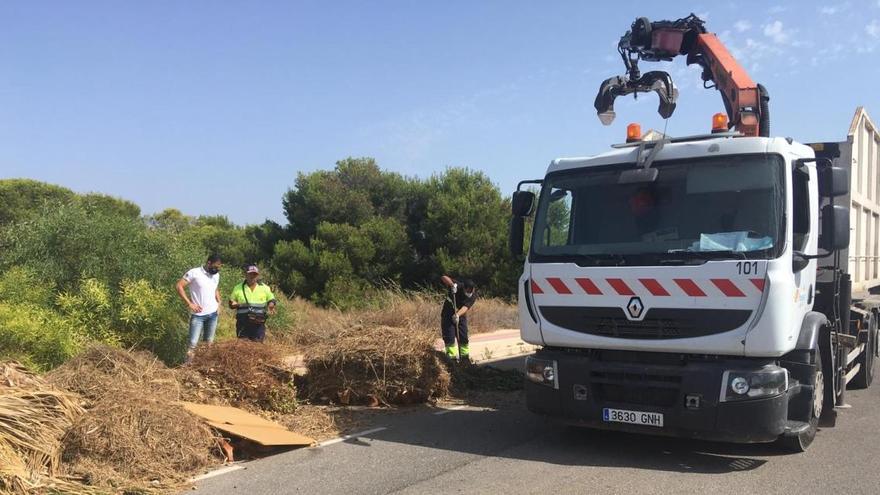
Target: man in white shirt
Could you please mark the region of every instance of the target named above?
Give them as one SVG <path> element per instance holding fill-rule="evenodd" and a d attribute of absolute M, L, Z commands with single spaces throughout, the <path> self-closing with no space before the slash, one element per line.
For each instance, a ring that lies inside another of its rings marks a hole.
<path fill-rule="evenodd" d="M 200 339 L 209 344 L 213 342 L 217 328 L 219 304 L 220 300 L 219 283 L 220 277 L 219 273 L 222 263 L 220 256 L 216 254 L 211 254 L 203 266 L 194 268 L 186 272 L 176 285 L 177 292 L 180 297 L 187 305 L 191 313 L 189 328 L 189 342 L 187 356 L 187 360 L 190 359 Z M 188 286 L 189 294 L 185 290 Z"/>

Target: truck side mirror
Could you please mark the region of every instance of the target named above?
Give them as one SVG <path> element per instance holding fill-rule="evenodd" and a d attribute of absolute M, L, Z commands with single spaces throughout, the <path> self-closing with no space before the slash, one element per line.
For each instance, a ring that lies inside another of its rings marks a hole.
<path fill-rule="evenodd" d="M 845 249 L 849 246 L 850 236 L 850 220 L 848 208 L 842 206 L 829 204 L 824 206 L 821 211 L 822 217 L 821 222 L 822 231 L 819 240 L 819 247 L 827 251 L 836 251 Z"/>
<path fill-rule="evenodd" d="M 523 254 L 524 235 L 525 227 L 525 218 L 531 214 L 534 204 L 535 194 L 530 191 L 524 191 L 518 190 L 513 193 L 511 202 L 512 216 L 509 227 L 509 250 L 516 258 Z"/>
<path fill-rule="evenodd" d="M 534 204 L 535 194 L 530 191 L 521 191 L 518 190 L 513 193 L 511 204 L 512 212 L 513 217 L 526 217 L 530 215 Z"/>
<path fill-rule="evenodd" d="M 798 252 L 794 252 L 792 260 L 792 269 L 793 273 L 797 273 L 801 271 L 808 266 L 810 259 Z"/>
<path fill-rule="evenodd" d="M 819 183 L 818 190 L 821 197 L 829 198 L 842 196 L 848 193 L 850 184 L 848 170 L 843 168 L 829 165 L 818 169 L 818 179 Z"/>
<path fill-rule="evenodd" d="M 522 256 L 523 252 L 525 221 L 525 217 L 521 216 L 513 216 L 510 221 L 509 230 L 509 248 L 510 252 L 514 257 L 518 257 Z"/>

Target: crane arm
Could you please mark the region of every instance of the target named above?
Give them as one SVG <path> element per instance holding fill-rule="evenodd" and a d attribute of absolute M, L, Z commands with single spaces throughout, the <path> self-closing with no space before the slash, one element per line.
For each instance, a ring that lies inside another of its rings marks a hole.
<path fill-rule="evenodd" d="M 603 82 L 595 101 L 595 106 L 600 119 L 606 126 L 614 120 L 613 103 L 617 96 L 654 91 L 660 96 L 659 114 L 665 119 L 672 115 L 678 95 L 671 78 L 667 72 L 653 71 L 641 75 L 638 65 L 639 61 L 668 61 L 679 55 L 687 55 L 687 65 L 698 64 L 703 68 L 702 77 L 705 87 L 718 89 L 721 94 L 731 127 L 747 136 L 769 136 L 769 97 L 763 86 L 756 84 L 718 38 L 714 34 L 706 32 L 703 21 L 692 14 L 685 18 L 674 21 L 663 21 L 651 22 L 645 18 L 638 18 L 620 40 L 618 48 L 627 70 L 626 75 L 609 78 Z"/>

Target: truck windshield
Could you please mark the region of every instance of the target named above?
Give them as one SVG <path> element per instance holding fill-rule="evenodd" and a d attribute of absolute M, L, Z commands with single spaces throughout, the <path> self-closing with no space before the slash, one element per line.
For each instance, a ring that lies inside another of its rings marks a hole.
<path fill-rule="evenodd" d="M 565 257 L 622 260 L 628 255 L 649 255 L 653 258 L 758 258 L 775 257 L 782 243 L 784 200 L 784 170 L 782 158 L 775 155 L 739 155 L 705 159 L 661 162 L 654 165 L 658 172 L 657 181 L 641 183 L 620 183 L 621 171 L 633 168 L 633 163 L 550 174 L 545 180 L 535 221 L 531 248 L 533 256 L 555 258 Z"/>

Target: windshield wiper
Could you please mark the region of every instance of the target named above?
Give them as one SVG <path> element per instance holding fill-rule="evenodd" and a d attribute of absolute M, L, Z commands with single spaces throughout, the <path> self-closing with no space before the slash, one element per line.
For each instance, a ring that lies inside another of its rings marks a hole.
<path fill-rule="evenodd" d="M 685 251 L 675 252 L 675 254 L 683 255 L 688 258 L 694 258 L 703 260 L 720 259 L 747 259 L 746 252 L 730 250 L 709 250 L 705 251 Z"/>
<path fill-rule="evenodd" d="M 625 255 L 608 253 L 598 253 L 596 254 L 584 254 L 578 255 L 578 260 L 577 264 L 580 266 L 584 266 L 584 262 L 588 261 L 595 266 L 621 266 L 626 264 L 626 259 Z"/>
<path fill-rule="evenodd" d="M 662 257 L 656 262 L 660 265 L 697 265 L 704 264 L 708 259 L 702 258 L 693 257 L 687 258 L 682 258 Z"/>

